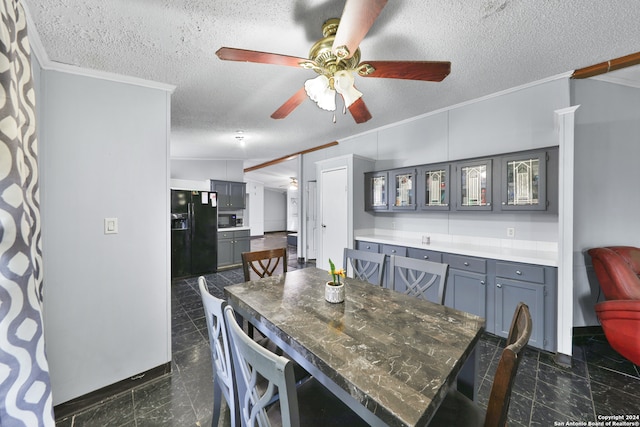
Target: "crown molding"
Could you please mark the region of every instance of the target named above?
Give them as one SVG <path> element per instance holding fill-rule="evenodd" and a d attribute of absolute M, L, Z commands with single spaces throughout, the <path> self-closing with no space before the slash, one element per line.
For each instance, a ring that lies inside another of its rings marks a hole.
<path fill-rule="evenodd" d="M 49 71 L 56 71 L 71 74 L 133 85 L 162 90 L 171 93 L 175 92 L 176 86 L 135 77 L 80 67 L 51 60 L 45 50 L 29 9 L 26 3 L 23 0 L 21 3 L 25 13 L 29 42 L 31 48 L 31 52 L 37 59 L 41 69 Z"/>

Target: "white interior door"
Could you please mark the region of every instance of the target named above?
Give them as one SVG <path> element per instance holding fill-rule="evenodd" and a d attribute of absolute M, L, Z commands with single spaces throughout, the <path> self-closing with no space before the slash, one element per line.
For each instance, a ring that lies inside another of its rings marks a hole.
<path fill-rule="evenodd" d="M 346 167 L 337 169 L 322 171 L 321 178 L 321 200 L 320 204 L 321 208 L 320 226 L 321 242 L 321 257 L 315 262 L 319 268 L 328 269 L 329 267 L 328 259 L 331 258 L 337 268 L 341 268 L 344 248 L 348 246 L 348 176 Z"/>
<path fill-rule="evenodd" d="M 306 259 L 317 259 L 317 242 L 316 238 L 317 234 L 317 217 L 318 213 L 317 204 L 317 182 L 315 181 L 308 182 L 307 206 L 307 216 L 306 221 L 307 231 L 306 236 L 307 240 L 306 245 Z"/>

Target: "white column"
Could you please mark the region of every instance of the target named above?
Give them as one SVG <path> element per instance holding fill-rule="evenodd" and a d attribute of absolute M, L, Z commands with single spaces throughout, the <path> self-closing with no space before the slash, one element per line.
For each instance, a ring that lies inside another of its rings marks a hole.
<path fill-rule="evenodd" d="M 556 129 L 558 133 L 559 151 L 559 211 L 558 278 L 557 301 L 557 352 L 559 356 L 565 355 L 570 357 L 572 353 L 573 305 L 573 222 L 574 200 L 574 128 L 575 112 L 579 106 L 574 106 L 563 109 L 555 110 Z"/>

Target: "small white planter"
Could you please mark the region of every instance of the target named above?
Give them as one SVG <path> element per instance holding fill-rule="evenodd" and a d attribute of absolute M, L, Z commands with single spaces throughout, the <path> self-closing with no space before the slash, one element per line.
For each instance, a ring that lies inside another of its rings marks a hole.
<path fill-rule="evenodd" d="M 344 282 L 337 286 L 332 284 L 334 282 L 326 282 L 325 289 L 325 298 L 327 302 L 334 303 L 341 303 L 344 301 L 345 293 Z"/>

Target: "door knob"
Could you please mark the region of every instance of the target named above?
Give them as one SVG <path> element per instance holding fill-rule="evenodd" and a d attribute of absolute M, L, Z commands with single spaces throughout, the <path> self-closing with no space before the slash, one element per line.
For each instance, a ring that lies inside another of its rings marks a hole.
<path fill-rule="evenodd" d="M 498 283 L 496 286 L 499 288 L 503 287 L 502 286 L 502 285 Z"/>

